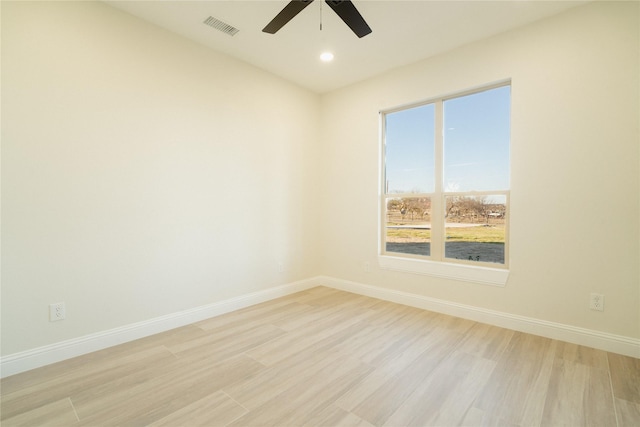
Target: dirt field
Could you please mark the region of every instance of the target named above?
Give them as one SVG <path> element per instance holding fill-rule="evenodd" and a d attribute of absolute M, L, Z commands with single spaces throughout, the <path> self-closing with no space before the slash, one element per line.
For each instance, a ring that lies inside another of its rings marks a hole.
<path fill-rule="evenodd" d="M 470 260 L 485 262 L 504 264 L 504 243 L 463 242 L 445 242 L 445 257 L 448 258 Z M 430 242 L 387 242 L 386 247 L 387 252 L 393 252 L 426 256 L 430 255 Z"/>

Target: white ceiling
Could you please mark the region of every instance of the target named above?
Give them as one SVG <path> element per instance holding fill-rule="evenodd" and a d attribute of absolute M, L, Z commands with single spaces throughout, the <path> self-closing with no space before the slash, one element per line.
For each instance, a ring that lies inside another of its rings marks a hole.
<path fill-rule="evenodd" d="M 259 67 L 316 92 L 323 93 L 354 83 L 399 66 L 406 65 L 465 44 L 556 14 L 588 1 L 550 1 L 504 0 L 500 1 L 354 0 L 355 5 L 372 29 L 372 33 L 359 40 L 329 7 L 320 0 L 315 1 L 274 35 L 263 33 L 262 28 L 287 4 L 289 0 L 261 0 L 257 1 L 235 0 L 177 1 L 124 1 L 104 0 L 110 5 L 209 47 Z M 206 25 L 202 22 L 211 15 L 241 30 L 234 36 L 230 36 Z M 323 50 L 332 50 L 336 59 L 330 63 L 322 63 L 318 57 Z M 318 28 L 322 19 L 323 29 Z"/>

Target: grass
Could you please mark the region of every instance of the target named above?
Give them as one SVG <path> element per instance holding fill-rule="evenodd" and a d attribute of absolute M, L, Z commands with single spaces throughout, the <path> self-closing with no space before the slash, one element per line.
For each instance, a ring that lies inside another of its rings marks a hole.
<path fill-rule="evenodd" d="M 447 241 L 460 241 L 473 242 L 496 243 L 505 243 L 505 228 L 501 225 L 493 225 L 491 226 L 463 227 L 459 228 L 450 228 L 446 229 Z"/>
<path fill-rule="evenodd" d="M 387 229 L 387 242 L 400 243 L 410 243 L 430 241 L 431 234 L 430 230 L 418 229 Z"/>
<path fill-rule="evenodd" d="M 447 242 L 454 242 L 458 241 L 463 242 L 505 243 L 505 227 L 502 225 L 479 226 L 452 228 L 446 228 Z M 431 234 L 431 230 L 415 229 L 387 229 L 387 241 L 395 243 L 409 243 L 430 241 Z"/>

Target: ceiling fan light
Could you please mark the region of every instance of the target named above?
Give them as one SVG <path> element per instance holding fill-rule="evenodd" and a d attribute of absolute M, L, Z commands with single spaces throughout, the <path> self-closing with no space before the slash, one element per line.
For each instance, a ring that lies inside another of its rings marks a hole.
<path fill-rule="evenodd" d="M 323 52 L 320 56 L 320 60 L 324 62 L 331 62 L 334 58 L 334 57 L 333 53 L 329 52 Z"/>

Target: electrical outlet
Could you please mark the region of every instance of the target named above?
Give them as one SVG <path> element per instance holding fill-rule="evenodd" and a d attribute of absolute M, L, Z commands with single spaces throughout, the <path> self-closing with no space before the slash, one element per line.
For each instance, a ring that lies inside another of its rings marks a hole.
<path fill-rule="evenodd" d="M 591 293 L 590 298 L 590 309 L 593 310 L 600 311 L 604 311 L 604 295 L 595 293 Z"/>
<path fill-rule="evenodd" d="M 369 262 L 368 261 L 364 261 L 363 264 L 363 268 L 365 272 L 371 272 L 371 267 Z"/>
<path fill-rule="evenodd" d="M 278 271 L 279 273 L 283 273 L 285 270 L 284 263 L 282 262 L 278 262 L 278 267 L 277 265 Z"/>
<path fill-rule="evenodd" d="M 66 319 L 66 311 L 65 302 L 49 304 L 49 317 L 51 322 L 62 320 Z"/>

